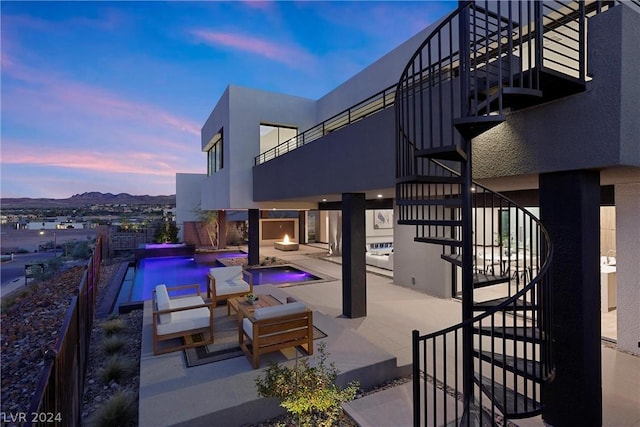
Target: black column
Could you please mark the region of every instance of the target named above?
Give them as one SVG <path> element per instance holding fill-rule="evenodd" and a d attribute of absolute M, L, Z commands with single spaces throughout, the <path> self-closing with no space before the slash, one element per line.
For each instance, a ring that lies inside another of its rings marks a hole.
<path fill-rule="evenodd" d="M 365 195 L 361 193 L 343 193 L 342 198 L 342 264 L 343 296 L 343 313 L 346 317 L 355 318 L 366 316 L 366 296 L 365 235 L 366 231 L 365 220 Z"/>
<path fill-rule="evenodd" d="M 540 175 L 540 214 L 543 225 L 547 228 L 554 247 L 552 273 L 553 284 L 552 289 L 553 308 L 552 313 L 553 354 L 556 362 L 556 375 L 552 383 L 543 385 L 542 398 L 544 406 L 543 420 L 552 426 L 602 426 L 601 340 L 599 247 L 600 241 L 600 194 L 599 173 L 594 171 L 571 171 Z"/>
<path fill-rule="evenodd" d="M 249 223 L 248 230 L 248 236 L 249 240 L 248 245 L 248 265 L 259 265 L 259 249 L 260 237 L 259 228 L 260 209 L 248 209 L 248 219 Z"/>
<path fill-rule="evenodd" d="M 298 229 L 298 242 L 301 244 L 306 244 L 307 242 L 306 225 L 306 211 L 300 210 L 302 211 L 298 211 L 299 226 Z"/>

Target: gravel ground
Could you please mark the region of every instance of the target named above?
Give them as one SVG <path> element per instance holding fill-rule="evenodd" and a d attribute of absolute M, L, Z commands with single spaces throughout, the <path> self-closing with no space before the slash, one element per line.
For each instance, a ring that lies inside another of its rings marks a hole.
<path fill-rule="evenodd" d="M 54 278 L 45 282 L 35 283 L 16 291 L 12 294 L 4 297 L 1 316 L 1 375 L 2 379 L 1 410 L 5 413 L 27 413 L 43 366 L 45 351 L 53 347 L 56 341 L 72 296 L 79 284 L 84 270 L 82 267 L 74 267 L 59 274 Z M 14 301 L 9 306 L 9 301 Z"/>

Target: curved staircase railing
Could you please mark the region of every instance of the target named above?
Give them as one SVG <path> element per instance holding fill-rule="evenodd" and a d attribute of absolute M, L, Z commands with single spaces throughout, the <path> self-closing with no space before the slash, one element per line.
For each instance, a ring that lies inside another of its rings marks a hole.
<path fill-rule="evenodd" d="M 464 2 L 435 28 L 410 59 L 396 87 L 396 198 L 399 224 L 415 226 L 415 241 L 443 246 L 441 258 L 451 264 L 452 295 L 462 297 L 462 322 L 444 330 L 422 335 L 416 330 L 413 334 L 414 425 L 507 425 L 507 420 L 534 416 L 542 413 L 541 387 L 555 375 L 552 353 L 551 302 L 552 241 L 535 213 L 472 180 L 472 139 L 504 122 L 509 112 L 540 104 L 585 90 L 585 52 L 586 16 L 612 6 L 612 2 L 584 1 L 527 1 L 516 2 Z"/>

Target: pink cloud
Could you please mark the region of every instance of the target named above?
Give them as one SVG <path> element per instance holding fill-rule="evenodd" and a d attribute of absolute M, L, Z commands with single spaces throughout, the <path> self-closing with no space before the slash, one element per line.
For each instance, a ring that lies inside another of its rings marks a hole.
<path fill-rule="evenodd" d="M 87 170 L 92 174 L 106 173 L 111 174 L 130 174 L 135 175 L 175 177 L 176 169 L 175 163 L 181 160 L 179 152 L 171 153 L 164 151 L 119 151 L 113 152 L 52 147 L 35 145 L 29 141 L 9 140 L 3 140 L 2 161 L 4 165 L 26 165 L 42 167 L 51 167 Z M 203 171 L 196 171 L 195 165 L 187 163 L 182 166 L 181 171 L 197 173 Z"/>
<path fill-rule="evenodd" d="M 216 32 L 204 30 L 194 30 L 190 32 L 199 39 L 209 45 L 215 47 L 221 46 L 225 47 L 229 47 L 265 57 L 274 61 L 279 62 L 297 68 L 302 68 L 315 61 L 311 54 L 299 47 L 268 41 L 260 38 L 239 34 Z"/>

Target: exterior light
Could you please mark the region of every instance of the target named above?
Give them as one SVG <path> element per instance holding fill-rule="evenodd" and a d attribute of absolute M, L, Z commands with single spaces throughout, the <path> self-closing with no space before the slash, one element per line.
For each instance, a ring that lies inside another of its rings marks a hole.
<path fill-rule="evenodd" d="M 382 198 L 384 196 L 382 194 L 378 194 L 377 196 L 378 198 Z"/>

